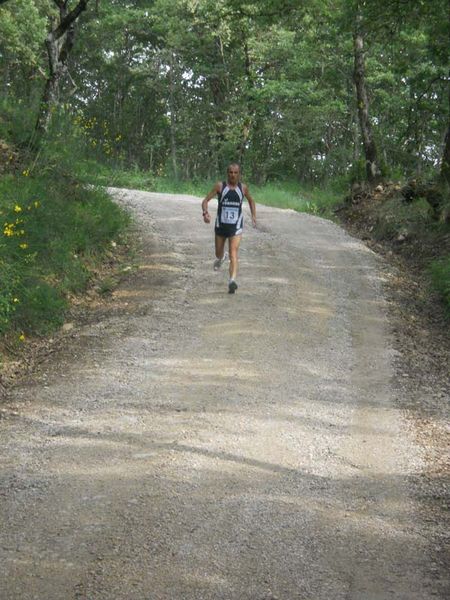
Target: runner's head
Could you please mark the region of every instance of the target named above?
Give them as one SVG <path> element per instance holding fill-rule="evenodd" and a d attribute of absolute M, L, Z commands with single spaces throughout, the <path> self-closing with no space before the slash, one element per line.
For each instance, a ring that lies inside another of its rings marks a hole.
<path fill-rule="evenodd" d="M 235 185 L 238 183 L 240 176 L 240 167 L 238 163 L 230 163 L 228 166 L 227 171 L 227 175 L 228 181 L 231 185 Z"/>

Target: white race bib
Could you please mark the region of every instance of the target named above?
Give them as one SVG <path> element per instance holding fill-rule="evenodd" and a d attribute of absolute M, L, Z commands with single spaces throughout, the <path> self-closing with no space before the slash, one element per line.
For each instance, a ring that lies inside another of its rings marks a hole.
<path fill-rule="evenodd" d="M 221 222 L 224 224 L 228 224 L 233 225 L 237 223 L 239 215 L 239 211 L 238 208 L 234 207 L 230 207 L 224 206 L 223 208 L 222 206 L 221 217 Z"/>

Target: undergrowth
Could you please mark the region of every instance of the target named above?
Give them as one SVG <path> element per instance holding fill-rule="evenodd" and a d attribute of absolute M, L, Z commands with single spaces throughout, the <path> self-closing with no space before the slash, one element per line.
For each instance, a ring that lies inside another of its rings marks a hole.
<path fill-rule="evenodd" d="M 23 341 L 28 334 L 45 335 L 62 324 L 70 296 L 85 291 L 94 270 L 100 264 L 111 249 L 111 242 L 120 240 L 131 220 L 127 213 L 111 200 L 104 188 L 89 183 L 93 167 L 85 160 L 86 150 L 82 132 L 72 127 L 64 116 L 54 119 L 54 126 L 37 154 L 22 151 L 20 167 L 0 178 L 0 336 L 8 335 L 10 339 Z"/>
<path fill-rule="evenodd" d="M 128 217 L 109 197 L 103 189 L 91 187 L 53 175 L 24 175 L 3 178 L 0 182 L 0 215 L 3 227 L 0 239 L 0 259 L 2 285 L 0 291 L 0 334 L 15 329 L 22 334 L 29 333 L 43 334 L 59 326 L 63 321 L 69 293 L 81 293 L 89 282 L 91 271 L 101 258 L 110 241 L 120 235 L 128 221 Z"/>
<path fill-rule="evenodd" d="M 408 235 L 415 235 L 421 232 L 425 228 L 432 226 L 431 211 L 430 205 L 422 198 L 413 203 L 409 204 L 405 204 L 400 197 L 396 196 L 385 201 L 376 208 L 376 223 L 374 229 L 374 237 L 379 240 L 388 239 L 393 239 L 401 234 Z"/>
<path fill-rule="evenodd" d="M 448 316 L 450 317 L 450 256 L 433 261 L 430 266 L 431 279 L 435 289 L 441 294 L 445 304 Z"/>

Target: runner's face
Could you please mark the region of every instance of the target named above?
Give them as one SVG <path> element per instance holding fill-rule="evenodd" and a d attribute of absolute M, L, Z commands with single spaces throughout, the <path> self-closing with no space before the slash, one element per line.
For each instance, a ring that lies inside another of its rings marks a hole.
<path fill-rule="evenodd" d="M 227 174 L 228 178 L 228 182 L 233 185 L 237 184 L 237 183 L 239 179 L 239 168 L 236 166 L 230 166 L 228 169 Z"/>

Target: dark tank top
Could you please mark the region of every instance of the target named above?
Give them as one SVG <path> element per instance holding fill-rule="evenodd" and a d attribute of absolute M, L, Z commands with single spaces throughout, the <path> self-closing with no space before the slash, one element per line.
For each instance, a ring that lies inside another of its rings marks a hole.
<path fill-rule="evenodd" d="M 242 206 L 244 194 L 243 193 L 242 185 L 239 181 L 235 189 L 231 189 L 226 182 L 222 182 L 222 191 L 217 194 L 218 198 L 218 209 L 217 213 L 216 226 L 220 227 L 221 225 L 236 227 L 238 230 L 242 225 Z"/>

